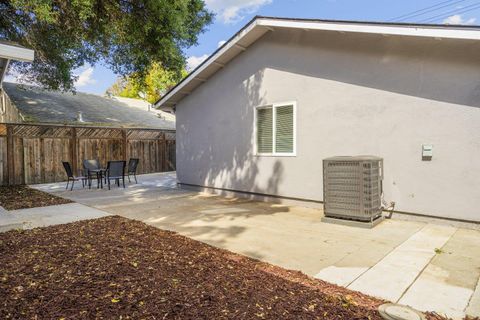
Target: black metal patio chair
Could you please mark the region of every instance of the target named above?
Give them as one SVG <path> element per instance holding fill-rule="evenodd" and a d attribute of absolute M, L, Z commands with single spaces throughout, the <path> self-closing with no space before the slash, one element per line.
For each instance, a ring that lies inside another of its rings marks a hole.
<path fill-rule="evenodd" d="M 89 188 L 91 188 L 91 184 L 92 178 L 96 178 L 97 180 L 97 188 L 99 187 L 101 176 L 99 176 L 99 174 L 101 170 L 100 162 L 98 160 L 94 159 L 90 159 L 88 160 L 83 160 L 83 166 L 85 173 L 88 179 L 88 184 Z"/>
<path fill-rule="evenodd" d="M 129 160 L 127 172 L 128 180 L 130 183 L 130 175 L 134 175 L 133 176 L 135 180 L 135 183 L 139 183 L 137 181 L 136 175 L 136 171 L 139 163 L 139 159 L 137 158 L 130 158 Z"/>
<path fill-rule="evenodd" d="M 123 184 L 123 188 L 125 188 L 125 173 L 126 161 L 121 160 L 123 161 L 109 161 L 107 167 L 106 173 L 106 177 L 108 184 L 108 188 L 110 191 L 110 181 L 114 179 L 118 187 L 120 187 L 120 180 L 121 178 Z"/>
<path fill-rule="evenodd" d="M 85 186 L 86 180 L 88 180 L 88 177 L 84 175 L 74 176 L 72 168 L 69 162 L 63 161 L 62 162 L 63 166 L 66 172 L 67 178 L 67 183 L 66 188 L 67 190 L 70 182 L 71 181 L 72 183 L 70 191 L 71 190 L 72 191 L 74 186 L 74 182 L 77 181 L 82 181 L 82 188 L 86 187 Z"/>

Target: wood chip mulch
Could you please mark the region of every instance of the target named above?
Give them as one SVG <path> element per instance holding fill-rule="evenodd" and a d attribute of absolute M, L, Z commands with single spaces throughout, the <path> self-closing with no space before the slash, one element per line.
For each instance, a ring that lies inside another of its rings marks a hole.
<path fill-rule="evenodd" d="M 193 240 L 175 233 L 158 229 L 140 222 L 116 216 L 24 231 L 16 230 L 0 234 L 0 319 L 92 319 L 96 318 L 113 319 L 343 319 L 381 319 L 376 309 L 382 301 L 311 278 L 299 272 L 287 270 Z"/>
<path fill-rule="evenodd" d="M 7 210 L 14 210 L 19 209 L 39 207 L 63 204 L 72 203 L 72 201 L 67 199 L 52 195 L 48 193 L 38 190 L 30 188 L 24 185 L 19 185 L 17 186 L 0 186 L 0 206 L 4 207 Z"/>

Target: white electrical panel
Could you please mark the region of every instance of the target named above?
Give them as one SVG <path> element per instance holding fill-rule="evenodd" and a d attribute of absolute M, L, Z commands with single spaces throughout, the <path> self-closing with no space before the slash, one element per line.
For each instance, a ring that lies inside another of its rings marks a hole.
<path fill-rule="evenodd" d="M 430 160 L 433 156 L 433 145 L 424 144 L 423 146 L 422 144 L 422 158 Z"/>

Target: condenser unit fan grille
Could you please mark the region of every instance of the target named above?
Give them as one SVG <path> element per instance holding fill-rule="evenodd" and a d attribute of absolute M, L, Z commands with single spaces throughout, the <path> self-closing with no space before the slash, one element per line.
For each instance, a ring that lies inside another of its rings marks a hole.
<path fill-rule="evenodd" d="M 359 157 L 334 157 L 323 160 L 324 186 L 324 200 L 325 216 L 329 217 L 340 218 L 363 221 L 372 221 L 381 215 L 381 185 L 383 165 L 383 159 L 372 156 L 361 156 Z"/>

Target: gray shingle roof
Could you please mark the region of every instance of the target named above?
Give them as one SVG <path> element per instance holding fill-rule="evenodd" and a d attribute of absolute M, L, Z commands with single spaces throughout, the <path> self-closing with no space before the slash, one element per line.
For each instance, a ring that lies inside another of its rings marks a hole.
<path fill-rule="evenodd" d="M 124 103 L 116 100 L 96 95 L 79 92 L 75 93 L 65 93 L 54 91 L 49 91 L 33 86 L 4 82 L 3 87 L 5 91 L 15 105 L 26 119 L 26 121 L 32 122 L 51 123 L 65 123 L 69 124 L 78 123 L 78 113 L 80 112 L 85 123 L 101 125 L 139 127 L 151 127 L 167 129 L 175 129 L 175 122 L 159 118 L 155 113 L 146 111 L 131 107 Z"/>

